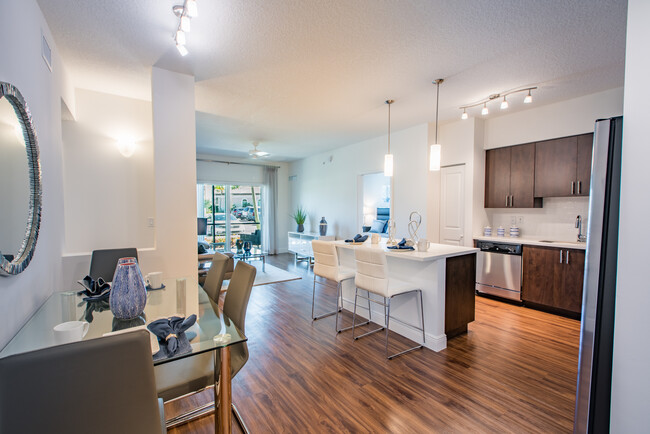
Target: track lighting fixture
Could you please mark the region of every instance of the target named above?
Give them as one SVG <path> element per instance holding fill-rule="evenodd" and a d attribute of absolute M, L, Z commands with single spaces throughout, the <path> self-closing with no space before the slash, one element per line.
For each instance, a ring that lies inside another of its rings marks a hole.
<path fill-rule="evenodd" d="M 530 103 L 532 103 L 532 98 L 531 91 L 529 88 L 528 94 L 524 99 L 524 101 L 523 102 L 527 104 Z"/>
<path fill-rule="evenodd" d="M 197 16 L 198 12 L 196 0 L 185 0 L 184 5 L 175 5 L 172 9 L 175 15 L 180 19 L 178 27 L 174 37 L 178 51 L 183 56 L 187 55 L 189 50 L 185 47 L 186 41 L 186 33 L 189 33 L 191 28 L 190 19 Z"/>
<path fill-rule="evenodd" d="M 482 105 L 483 107 L 480 113 L 484 116 L 489 114 L 487 103 L 496 99 L 503 98 L 499 107 L 503 110 L 507 109 L 509 105 L 506 97 L 512 94 L 520 92 L 528 92 L 523 102 L 527 104 L 532 103 L 532 90 L 536 90 L 538 87 L 526 87 L 494 94 L 488 96 L 488 97 L 476 102 L 459 107 L 463 112 L 460 118 L 464 120 L 468 118 L 467 109 Z"/>

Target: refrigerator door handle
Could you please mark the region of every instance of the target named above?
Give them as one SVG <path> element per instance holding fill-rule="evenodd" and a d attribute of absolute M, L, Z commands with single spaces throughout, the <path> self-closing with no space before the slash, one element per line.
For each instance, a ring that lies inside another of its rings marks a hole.
<path fill-rule="evenodd" d="M 578 181 L 578 194 L 582 194 L 581 187 L 581 181 Z"/>
<path fill-rule="evenodd" d="M 569 251 L 568 249 L 566 253 L 566 257 L 565 264 L 567 264 L 568 266 L 569 262 Z"/>
<path fill-rule="evenodd" d="M 563 252 L 561 248 L 560 251 L 560 259 L 559 263 L 562 264 L 563 262 Z"/>
<path fill-rule="evenodd" d="M 572 181 L 571 184 L 571 195 L 574 195 L 575 193 L 575 181 Z"/>

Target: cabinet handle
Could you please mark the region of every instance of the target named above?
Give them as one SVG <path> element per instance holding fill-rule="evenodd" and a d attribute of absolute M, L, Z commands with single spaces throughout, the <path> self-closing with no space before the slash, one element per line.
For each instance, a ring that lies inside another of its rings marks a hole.
<path fill-rule="evenodd" d="M 575 193 L 575 182 L 571 182 L 571 194 L 574 195 Z"/>
<path fill-rule="evenodd" d="M 562 265 L 563 261 L 563 252 L 564 251 L 560 250 L 560 262 Z"/>
<path fill-rule="evenodd" d="M 513 207 L 513 195 L 510 195 L 510 207 Z"/>
<path fill-rule="evenodd" d="M 569 250 L 567 250 L 565 264 L 569 264 Z"/>
<path fill-rule="evenodd" d="M 581 181 L 578 181 L 578 194 L 582 194 L 581 189 Z"/>
<path fill-rule="evenodd" d="M 506 195 L 505 198 L 505 206 L 507 209 L 508 205 L 508 195 Z"/>

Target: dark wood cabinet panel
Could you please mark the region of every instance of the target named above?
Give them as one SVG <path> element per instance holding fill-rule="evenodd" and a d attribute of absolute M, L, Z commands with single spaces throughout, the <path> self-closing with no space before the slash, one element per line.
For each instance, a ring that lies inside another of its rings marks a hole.
<path fill-rule="evenodd" d="M 448 339 L 452 337 L 467 331 L 467 324 L 475 320 L 475 287 L 476 265 L 476 253 L 472 254 L 446 258 L 445 293 L 445 333 Z"/>
<path fill-rule="evenodd" d="M 556 287 L 556 294 L 555 307 L 577 313 L 581 313 L 585 257 L 585 252 L 581 250 L 563 249 L 564 256 L 564 262 L 562 265 L 558 264 L 556 270 L 559 277 Z"/>
<path fill-rule="evenodd" d="M 576 180 L 577 184 L 576 191 L 576 195 L 583 196 L 589 196 L 591 170 L 593 143 L 593 133 L 577 136 L 577 157 Z"/>
<path fill-rule="evenodd" d="M 559 262 L 559 249 L 554 249 L 539 247 L 524 246 L 523 251 L 523 264 L 522 300 L 548 306 L 553 305 L 554 300 L 553 289 L 555 284 L 554 277 L 555 264 Z"/>
<path fill-rule="evenodd" d="M 571 196 L 575 194 L 575 190 L 577 155 L 577 136 L 569 137 L 545 141 L 536 143 L 535 162 L 535 197 L 558 197 Z"/>
<path fill-rule="evenodd" d="M 524 246 L 523 253 L 523 273 L 522 296 L 523 301 L 579 315 L 582 307 L 582 296 L 584 272 L 585 252 L 581 250 L 540 247 L 534 246 Z"/>
<path fill-rule="evenodd" d="M 541 200 L 534 197 L 534 171 L 535 143 L 499 148 L 486 151 L 485 208 L 529 208 L 542 206 Z"/>
<path fill-rule="evenodd" d="M 534 191 L 534 184 L 535 180 L 534 176 L 535 166 L 535 143 L 520 145 L 511 147 L 510 170 L 510 192 L 511 196 L 510 203 L 510 207 L 517 208 L 531 208 L 535 206 Z"/>
<path fill-rule="evenodd" d="M 507 207 L 508 196 L 510 193 L 510 175 L 511 155 L 510 148 L 499 148 L 486 151 L 486 174 L 485 197 L 485 208 L 502 208 Z"/>

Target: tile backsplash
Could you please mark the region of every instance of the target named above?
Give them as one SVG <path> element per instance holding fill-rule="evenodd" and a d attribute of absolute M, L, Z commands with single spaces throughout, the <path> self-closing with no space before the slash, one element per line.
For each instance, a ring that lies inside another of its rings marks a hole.
<path fill-rule="evenodd" d="M 485 209 L 488 218 L 494 234 L 499 226 L 506 228 L 506 234 L 514 218 L 520 230 L 520 237 L 547 237 L 554 240 L 575 241 L 578 231 L 575 227 L 576 216 L 581 214 L 583 221 L 583 234 L 586 233 L 588 218 L 588 211 L 589 197 L 572 197 L 570 198 L 545 198 L 543 202 L 543 208 L 527 209 Z"/>

